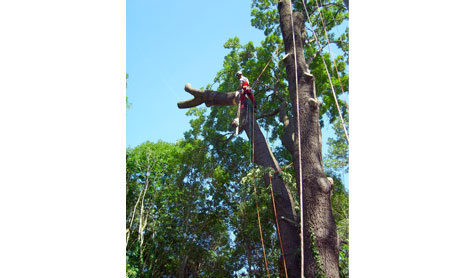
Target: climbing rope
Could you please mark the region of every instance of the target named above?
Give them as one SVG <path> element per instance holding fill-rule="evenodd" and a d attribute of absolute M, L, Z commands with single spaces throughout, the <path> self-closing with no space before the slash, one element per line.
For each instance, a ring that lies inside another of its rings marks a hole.
<path fill-rule="evenodd" d="M 280 229 L 278 221 L 277 212 L 274 195 L 272 185 L 271 175 L 269 173 L 269 185 L 271 193 L 272 202 L 273 206 L 274 216 L 276 224 L 278 238 L 279 240 L 283 262 L 284 269 L 286 278 L 288 278 L 287 268 L 286 265 L 284 252 L 281 234 L 280 233 Z M 266 133 L 265 138 L 268 139 L 268 129 L 266 129 Z M 282 169 L 280 169 L 275 172 L 276 173 L 282 172 Z"/>
<path fill-rule="evenodd" d="M 331 57 L 334 57 L 333 52 L 330 45 L 331 45 L 330 41 L 329 40 L 326 28 L 326 26 L 323 19 L 321 10 L 320 9 L 318 2 L 318 0 L 314 0 L 316 1 L 317 9 L 318 9 L 323 28 L 329 50 Z M 348 112 L 349 114 L 349 108 L 348 104 L 346 100 L 345 92 L 344 91 L 339 73 L 339 71 L 335 61 L 335 59 L 333 59 L 334 66 L 336 71 L 337 75 L 340 85 L 345 104 Z M 309 14 L 308 13 L 304 2 L 304 7 L 310 22 L 311 23 Z M 312 26 L 312 31 L 313 29 L 313 24 Z M 303 0 L 302 0 L 303 2 L 305 1 Z"/>
<path fill-rule="evenodd" d="M 268 278 L 270 277 L 268 264 L 265 249 L 263 235 L 261 226 L 259 210 L 258 202 L 259 201 L 255 200 L 256 206 L 257 216 L 262 247 L 265 264 L 266 269 Z M 252 114 L 252 128 L 251 126 L 252 132 L 252 136 L 251 140 L 252 144 L 252 159 L 253 179 L 254 192 L 256 196 L 257 194 L 254 171 L 254 153 L 255 149 L 254 140 L 254 121 L 255 123 L 254 116 L 254 104 L 253 102 L 251 106 Z"/>
<path fill-rule="evenodd" d="M 261 72 L 253 84 L 252 88 L 256 88 L 255 87 L 257 84 L 260 78 L 263 74 L 266 69 L 272 60 L 274 56 L 272 55 L 270 59 Z M 279 48 L 279 46 L 278 46 L 275 51 L 275 55 L 276 55 Z"/>
<path fill-rule="evenodd" d="M 296 94 L 296 102 L 297 124 L 298 151 L 299 161 L 299 185 L 300 191 L 299 189 L 300 209 L 300 239 L 301 251 L 300 249 L 301 255 L 301 278 L 305 277 L 304 276 L 304 250 L 303 227 L 303 194 L 302 173 L 301 146 L 300 133 L 301 135 L 300 128 L 301 130 L 300 123 L 299 104 L 298 81 L 297 65 L 296 52 L 295 35 L 293 15 L 292 7 L 290 7 L 291 24 L 294 54 L 294 59 Z"/>
<path fill-rule="evenodd" d="M 266 270 L 267 272 L 268 278 L 270 277 L 268 264 L 265 250 L 263 237 L 262 233 L 262 229 L 261 227 L 259 211 L 258 203 L 256 200 L 256 206 L 258 221 L 259 228 L 261 241 L 262 245 L 263 254 L 265 263 Z M 256 187 L 254 184 L 254 189 L 256 195 Z"/>
<path fill-rule="evenodd" d="M 342 114 L 340 110 L 336 95 L 332 81 L 326 62 L 323 56 L 321 55 L 320 54 L 321 57 L 326 70 L 327 74 L 334 98 L 339 115 L 342 123 L 345 134 L 348 143 L 349 145 L 349 139 L 347 131 Z M 319 48 L 321 50 L 321 46 L 316 34 L 314 30 L 313 29 L 313 24 L 310 19 L 310 17 L 306 9 L 305 3 L 304 0 L 302 0 L 303 2 L 304 8 L 310 23 L 312 27 L 312 31 L 316 41 L 317 41 Z"/>
<path fill-rule="evenodd" d="M 281 248 L 281 253 L 283 261 L 283 264 L 285 272 L 286 278 L 288 278 L 288 276 L 286 264 L 284 251 L 282 242 L 282 238 L 280 232 L 279 223 L 278 225 L 277 211 L 275 203 L 274 195 L 272 187 L 271 175 L 269 175 L 269 179 L 271 192 L 272 201 L 273 205 L 273 209 L 276 222 L 277 232 Z"/>

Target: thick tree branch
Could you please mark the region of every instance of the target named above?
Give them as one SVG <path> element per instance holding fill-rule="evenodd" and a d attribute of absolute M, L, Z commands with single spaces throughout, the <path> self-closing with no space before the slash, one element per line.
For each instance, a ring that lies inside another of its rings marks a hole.
<path fill-rule="evenodd" d="M 293 152 L 295 151 L 294 147 L 295 137 L 294 127 L 292 124 L 287 126 L 283 135 L 281 139 L 282 145 L 287 148 L 288 151 L 292 153 Z"/>
<path fill-rule="evenodd" d="M 273 112 L 269 113 L 266 113 L 256 117 L 257 120 L 260 119 L 273 116 L 278 114 L 280 112 L 280 108 L 275 109 Z"/>
<path fill-rule="evenodd" d="M 283 102 L 282 102 L 279 108 L 280 113 L 279 114 L 279 121 L 283 123 L 284 127 L 284 132 L 281 139 L 282 144 L 286 147 L 288 151 L 292 153 L 294 150 L 294 125 L 290 124 L 293 120 L 292 118 L 287 115 L 286 106 L 287 108 L 287 102 L 285 101 Z"/>
<path fill-rule="evenodd" d="M 187 83 L 184 88 L 184 90 L 194 96 L 194 98 L 189 100 L 178 102 L 178 108 L 182 109 L 194 107 L 199 105 L 205 103 L 207 107 L 218 105 L 236 105 L 237 91 L 225 93 L 209 90 L 201 90 L 192 88 L 191 84 Z"/>

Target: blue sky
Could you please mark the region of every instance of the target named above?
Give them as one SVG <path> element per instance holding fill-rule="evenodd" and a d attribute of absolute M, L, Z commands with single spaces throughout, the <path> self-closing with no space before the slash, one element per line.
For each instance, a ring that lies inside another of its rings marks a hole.
<path fill-rule="evenodd" d="M 226 0 L 228 1 L 205 1 L 203 5 L 201 1 L 127 1 L 126 58 L 126 70 L 129 75 L 127 95 L 132 105 L 126 116 L 126 145 L 132 147 L 148 140 L 172 142 L 183 138 L 183 133 L 189 129 L 189 119 L 185 114 L 187 110 L 178 109 L 176 103 L 192 97 L 183 90 L 185 83 L 191 83 L 193 87 L 199 88 L 213 82 L 215 75 L 222 67 L 224 56 L 229 53 L 222 45 L 230 38 L 238 36 L 243 44 L 252 41 L 257 45 L 264 37 L 263 32 L 250 26 L 251 1 Z"/>

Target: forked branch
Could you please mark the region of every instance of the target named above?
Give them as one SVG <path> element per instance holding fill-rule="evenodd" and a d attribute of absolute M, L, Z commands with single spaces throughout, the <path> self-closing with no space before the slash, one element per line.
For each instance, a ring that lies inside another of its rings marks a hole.
<path fill-rule="evenodd" d="M 193 99 L 182 101 L 177 103 L 179 109 L 181 109 L 194 107 L 199 105 L 205 103 L 207 107 L 218 105 L 222 106 L 223 105 L 236 105 L 236 99 L 237 93 L 236 91 L 227 93 L 209 90 L 201 90 L 192 88 L 191 84 L 187 83 L 184 88 L 185 91 L 193 95 Z"/>

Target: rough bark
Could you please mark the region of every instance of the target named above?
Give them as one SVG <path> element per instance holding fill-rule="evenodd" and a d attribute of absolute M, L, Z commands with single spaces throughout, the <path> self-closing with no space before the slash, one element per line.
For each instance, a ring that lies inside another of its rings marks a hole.
<path fill-rule="evenodd" d="M 288 78 L 290 98 L 292 105 L 295 119 L 292 123 L 296 134 L 298 129 L 297 116 L 300 122 L 300 134 L 302 169 L 303 197 L 304 225 L 304 241 L 305 277 L 315 277 L 318 270 L 312 254 L 311 230 L 315 235 L 316 240 L 315 245 L 319 252 L 322 267 L 327 277 L 339 277 L 339 267 L 338 260 L 339 252 L 337 244 L 337 233 L 330 202 L 330 194 L 331 186 L 324 173 L 321 155 L 321 132 L 319 120 L 319 102 L 314 99 L 314 90 L 313 85 L 314 77 L 310 74 L 305 60 L 303 42 L 301 35 L 303 29 L 304 19 L 301 13 L 293 12 L 294 27 L 293 31 L 291 20 L 292 9 L 290 0 L 282 0 L 277 4 L 280 16 L 280 23 L 286 54 L 284 61 Z M 294 148 L 286 146 L 293 156 L 296 175 L 296 180 L 300 181 L 299 169 L 298 138 L 294 138 Z M 298 83 L 299 116 L 296 110 L 297 105 L 296 86 Z M 297 63 L 297 72 L 298 82 L 296 80 L 295 59 Z M 295 50 L 293 40 L 292 31 L 295 35 Z"/>
<path fill-rule="evenodd" d="M 236 91 L 227 93 L 223 93 L 215 91 L 207 90 L 200 90 L 192 88 L 191 84 L 187 83 L 185 86 L 184 90 L 192 95 L 193 95 L 193 99 L 188 100 L 184 101 L 178 102 L 177 106 L 181 109 L 184 108 L 188 108 L 197 106 L 203 103 L 208 107 L 216 105 L 223 106 L 232 105 L 236 105 Z"/>
<path fill-rule="evenodd" d="M 289 277 L 294 278 L 300 277 L 300 264 L 298 250 L 300 243 L 298 228 L 295 224 L 298 220 L 296 213 L 293 199 L 287 186 L 278 173 L 272 177 L 272 186 L 275 198 L 279 228 L 283 242 L 283 246 L 286 259 L 286 265 Z M 206 106 L 219 105 L 235 105 L 237 102 L 237 92 L 232 92 L 226 93 L 207 90 L 199 90 L 192 88 L 190 84 L 185 84 L 185 91 L 193 95 L 193 99 L 177 103 L 179 108 L 187 108 L 199 105 L 204 103 Z M 255 163 L 264 167 L 271 167 L 279 173 L 281 170 L 277 161 L 272 153 L 266 140 L 257 122 L 255 120 L 254 129 L 254 146 L 255 144 L 254 159 Z M 250 130 L 248 130 L 248 124 L 243 124 L 241 120 L 241 127 L 246 133 L 251 140 L 252 135 Z M 265 182 L 268 186 L 270 181 L 266 178 Z"/>

